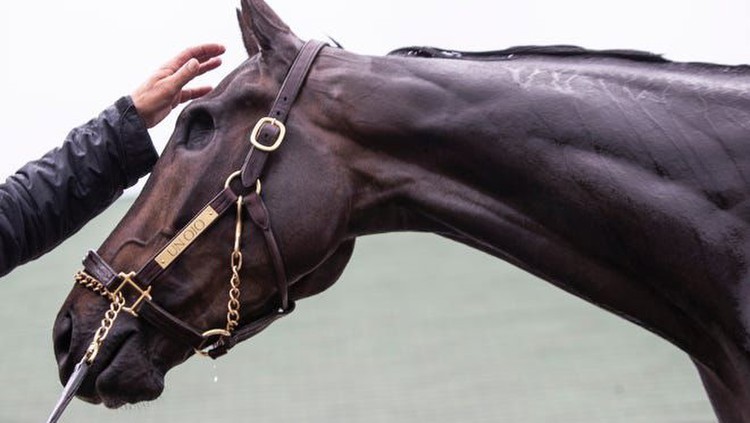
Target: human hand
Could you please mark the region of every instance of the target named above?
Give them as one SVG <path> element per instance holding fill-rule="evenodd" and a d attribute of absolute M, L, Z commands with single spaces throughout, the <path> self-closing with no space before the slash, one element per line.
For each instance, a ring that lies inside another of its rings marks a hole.
<path fill-rule="evenodd" d="M 184 86 L 194 78 L 218 67 L 221 63 L 219 56 L 225 52 L 225 48 L 218 44 L 204 44 L 187 49 L 162 66 L 143 84 L 130 95 L 136 109 L 148 128 L 152 128 L 166 117 L 177 105 L 202 96 L 210 92 L 212 88 L 207 86 L 195 88 L 184 88 Z"/>

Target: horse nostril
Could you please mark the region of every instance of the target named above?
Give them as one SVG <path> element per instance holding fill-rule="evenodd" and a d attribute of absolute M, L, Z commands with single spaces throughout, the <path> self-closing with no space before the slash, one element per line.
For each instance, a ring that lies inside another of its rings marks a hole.
<path fill-rule="evenodd" d="M 64 315 L 59 317 L 55 323 L 53 333 L 54 350 L 59 364 L 63 365 L 63 362 L 66 360 L 70 350 L 73 332 L 72 318 L 69 311 Z"/>

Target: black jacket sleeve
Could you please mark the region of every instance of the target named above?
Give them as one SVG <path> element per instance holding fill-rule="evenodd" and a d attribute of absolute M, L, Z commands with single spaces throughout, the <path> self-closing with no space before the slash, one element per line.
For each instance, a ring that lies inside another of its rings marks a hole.
<path fill-rule="evenodd" d="M 0 276 L 5 275 L 17 266 L 42 255 L 79 230 L 83 225 L 102 211 L 121 195 L 124 189 L 132 185 L 142 176 L 149 172 L 158 157 L 144 124 L 129 97 L 123 97 L 93 120 L 71 131 L 62 146 L 51 151 L 38 160 L 27 164 L 0 186 Z"/>

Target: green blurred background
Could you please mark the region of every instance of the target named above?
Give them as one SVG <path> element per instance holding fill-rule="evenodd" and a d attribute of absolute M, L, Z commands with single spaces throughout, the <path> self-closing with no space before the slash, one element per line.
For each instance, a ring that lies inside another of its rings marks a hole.
<path fill-rule="evenodd" d="M 244 421 L 256 423 L 309 422 L 552 422 L 703 423 L 716 421 L 689 357 L 661 339 L 491 257 L 428 234 L 394 234 L 360 239 L 352 260 L 340 281 L 329 291 L 300 303 L 296 312 L 217 361 L 195 358 L 168 373 L 164 395 L 155 402 L 110 410 L 75 400 L 61 422 L 205 422 Z M 51 345 L 51 328 L 58 309 L 71 287 L 73 274 L 86 250 L 97 247 L 132 203 L 125 198 L 75 236 L 43 259 L 24 266 L 0 281 L 2 348 L 0 352 L 0 422 L 44 422 L 61 391 Z"/>

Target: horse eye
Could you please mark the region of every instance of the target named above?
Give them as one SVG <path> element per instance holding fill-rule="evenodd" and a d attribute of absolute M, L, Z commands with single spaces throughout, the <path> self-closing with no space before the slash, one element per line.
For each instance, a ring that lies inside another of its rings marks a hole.
<path fill-rule="evenodd" d="M 207 111 L 198 109 L 193 111 L 190 115 L 187 125 L 187 130 L 185 134 L 184 144 L 186 148 L 193 150 L 202 148 L 210 142 L 215 129 L 213 120 L 211 116 Z"/>

